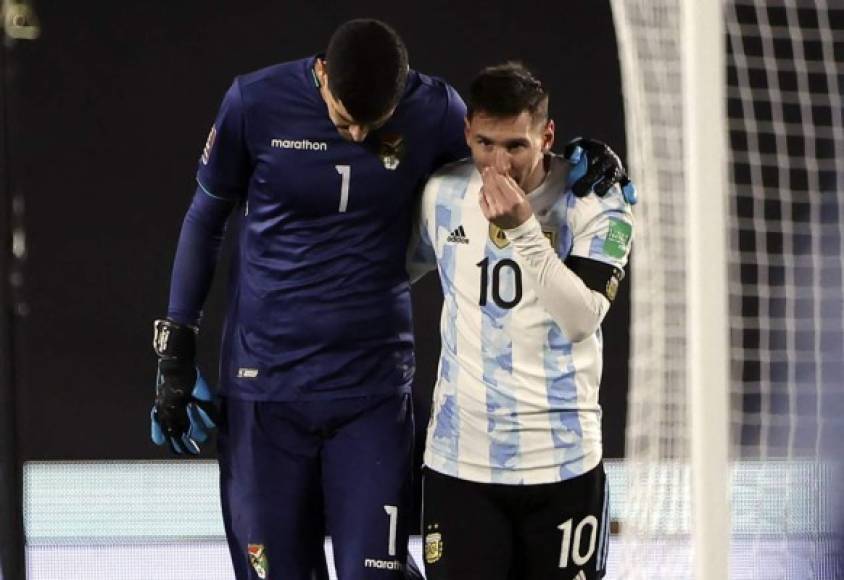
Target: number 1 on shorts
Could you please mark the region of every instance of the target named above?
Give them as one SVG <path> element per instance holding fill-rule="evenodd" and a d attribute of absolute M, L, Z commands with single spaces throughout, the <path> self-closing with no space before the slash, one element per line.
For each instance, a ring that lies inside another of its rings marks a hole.
<path fill-rule="evenodd" d="M 397 522 L 398 510 L 397 506 L 385 505 L 384 508 L 390 519 L 388 546 L 388 556 L 396 556 L 396 544 Z"/>

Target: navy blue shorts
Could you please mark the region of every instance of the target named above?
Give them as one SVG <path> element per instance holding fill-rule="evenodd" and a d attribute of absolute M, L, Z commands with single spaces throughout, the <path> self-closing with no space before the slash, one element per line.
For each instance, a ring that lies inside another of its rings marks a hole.
<path fill-rule="evenodd" d="M 258 402 L 224 399 L 219 438 L 219 453 L 222 507 L 229 546 L 237 580 L 256 579 L 311 580 L 312 571 L 322 565 L 324 533 L 331 534 L 338 576 L 343 580 L 403 579 L 412 495 L 411 481 L 414 434 L 412 400 L 408 393 L 383 396 L 308 402 Z"/>

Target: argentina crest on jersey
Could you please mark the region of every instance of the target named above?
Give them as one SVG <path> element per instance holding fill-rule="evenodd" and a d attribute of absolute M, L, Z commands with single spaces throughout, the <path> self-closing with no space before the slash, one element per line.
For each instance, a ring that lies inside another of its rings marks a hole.
<path fill-rule="evenodd" d="M 503 229 L 491 223 L 489 225 L 489 237 L 492 242 L 497 248 L 502 249 L 506 247 L 510 243 L 506 236 Z"/>
<path fill-rule="evenodd" d="M 489 237 L 492 242 L 498 249 L 502 249 L 508 246 L 510 243 L 504 231 L 499 227 L 491 223 L 489 225 Z M 544 235 L 549 241 L 552 247 L 556 249 L 557 248 L 558 230 L 553 227 L 543 225 L 542 230 Z"/>

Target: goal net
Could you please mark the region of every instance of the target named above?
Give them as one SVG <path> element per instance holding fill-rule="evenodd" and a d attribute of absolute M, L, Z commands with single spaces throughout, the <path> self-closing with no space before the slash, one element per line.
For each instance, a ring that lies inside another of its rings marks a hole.
<path fill-rule="evenodd" d="M 731 578 L 775 580 L 782 578 L 831 578 L 841 512 L 836 504 L 841 477 L 834 472 L 844 437 L 844 284 L 844 104 L 844 4 L 815 0 L 728 0 L 722 3 L 724 31 L 697 31 L 711 51 L 724 51 L 725 126 L 728 248 L 725 256 L 712 255 L 711 268 L 727 268 L 728 315 L 723 335 L 729 338 L 729 418 L 730 464 L 723 476 L 730 493 L 729 561 Z M 696 0 L 612 0 L 622 71 L 630 168 L 643 200 L 635 209 L 636 229 L 632 265 L 631 379 L 626 439 L 625 494 L 620 533 L 621 567 L 614 578 L 692 578 L 694 518 L 692 500 L 690 397 L 687 371 L 692 340 L 687 323 L 687 283 L 690 263 L 685 244 L 691 226 L 687 219 L 689 166 L 684 151 L 697 136 L 684 129 L 684 109 L 699 96 L 685 93 L 683 78 L 688 36 L 682 33 L 682 15 Z"/>

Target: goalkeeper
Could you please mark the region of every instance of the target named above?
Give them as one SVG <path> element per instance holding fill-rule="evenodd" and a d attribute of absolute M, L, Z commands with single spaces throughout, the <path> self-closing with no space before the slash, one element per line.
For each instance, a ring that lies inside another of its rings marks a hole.
<path fill-rule="evenodd" d="M 410 391 L 415 366 L 409 288 L 405 260 L 412 210 L 418 192 L 428 175 L 444 164 L 466 156 L 463 101 L 449 84 L 410 69 L 404 44 L 390 27 L 375 20 L 353 20 L 337 28 L 324 53 L 237 77 L 224 98 L 199 163 L 196 192 L 183 224 L 175 259 L 167 318 L 156 323 L 155 347 L 160 359 L 152 423 L 153 440 L 178 452 L 196 453 L 211 428 L 218 424 L 222 509 L 236 578 L 303 580 L 324 565 L 320 554 L 325 530 L 332 536 L 337 571 L 341 580 L 372 578 L 396 579 L 404 577 L 412 500 L 413 414 Z M 227 219 L 238 233 L 229 282 L 227 314 L 220 352 L 219 409 L 197 370 L 194 347 L 203 303 L 210 285 Z M 623 175 L 615 157 L 595 144 L 582 187 L 603 190 Z"/>

